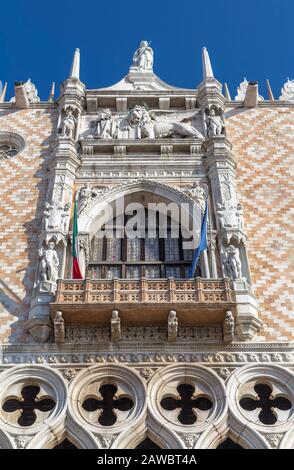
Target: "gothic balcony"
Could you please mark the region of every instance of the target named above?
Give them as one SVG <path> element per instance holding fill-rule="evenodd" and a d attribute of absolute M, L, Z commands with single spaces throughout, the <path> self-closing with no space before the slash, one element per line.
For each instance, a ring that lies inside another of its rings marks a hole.
<path fill-rule="evenodd" d="M 175 309 L 180 322 L 187 325 L 194 325 L 200 323 L 222 323 L 226 310 L 236 310 L 235 295 L 229 279 L 208 279 L 198 278 L 191 280 L 178 280 L 173 278 L 152 280 L 144 278 L 133 280 L 115 278 L 111 280 L 59 280 L 57 285 L 56 300 L 50 304 L 52 320 L 55 316 L 56 311 L 61 310 L 66 324 L 94 324 L 98 326 L 108 326 L 110 321 L 112 309 L 117 309 L 123 323 L 131 325 L 161 325 L 166 324 L 170 309 Z"/>

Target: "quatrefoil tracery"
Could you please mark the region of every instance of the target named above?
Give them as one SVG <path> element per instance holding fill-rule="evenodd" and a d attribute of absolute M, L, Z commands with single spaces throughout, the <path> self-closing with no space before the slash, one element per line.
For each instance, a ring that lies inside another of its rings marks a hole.
<path fill-rule="evenodd" d="M 31 426 L 35 423 L 37 419 L 37 415 L 35 410 L 42 412 L 47 413 L 52 410 L 56 404 L 54 400 L 50 398 L 40 397 L 39 399 L 38 395 L 40 392 L 40 387 L 36 385 L 27 385 L 22 388 L 21 393 L 21 398 L 12 398 L 8 399 L 3 403 L 2 407 L 3 411 L 9 413 L 13 413 L 19 410 L 20 411 L 20 415 L 17 420 L 18 424 L 23 427 L 27 427 Z"/>
<path fill-rule="evenodd" d="M 117 420 L 116 411 L 114 410 L 123 411 L 128 411 L 132 409 L 134 405 L 134 401 L 129 398 L 124 396 L 116 397 L 117 390 L 118 390 L 117 386 L 110 384 L 104 384 L 99 388 L 99 392 L 103 400 L 90 397 L 84 400 L 82 405 L 83 409 L 89 412 L 94 412 L 99 410 L 100 414 L 98 420 L 99 424 L 103 426 L 111 426 L 115 424 Z"/>
<path fill-rule="evenodd" d="M 190 425 L 194 424 L 197 420 L 197 414 L 196 410 L 205 411 L 210 410 L 213 406 L 212 401 L 208 398 L 204 396 L 195 396 L 195 387 L 189 384 L 179 384 L 177 390 L 180 398 L 175 398 L 171 396 L 167 396 L 162 399 L 160 403 L 162 408 L 168 411 L 180 410 L 177 418 L 180 423 L 186 425 Z"/>
<path fill-rule="evenodd" d="M 258 417 L 261 423 L 268 425 L 274 425 L 278 419 L 276 410 L 286 411 L 291 409 L 292 405 L 288 399 L 281 396 L 273 397 L 272 394 L 272 389 L 269 385 L 265 384 L 254 384 L 254 390 L 258 397 L 246 396 L 240 399 L 240 407 L 247 411 L 254 411 L 260 408 L 260 413 L 259 411 Z"/>

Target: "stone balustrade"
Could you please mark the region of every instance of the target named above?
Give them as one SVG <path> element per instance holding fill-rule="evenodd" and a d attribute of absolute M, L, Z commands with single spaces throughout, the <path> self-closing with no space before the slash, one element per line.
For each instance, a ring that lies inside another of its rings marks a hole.
<path fill-rule="evenodd" d="M 131 280 L 115 278 L 111 280 L 59 280 L 58 282 L 55 302 L 51 303 L 51 313 L 53 318 L 57 310 L 61 310 L 67 323 L 83 323 L 105 325 L 109 322 L 112 309 L 119 309 L 121 317 L 130 324 L 164 324 L 170 309 L 174 307 L 185 324 L 219 322 L 223 321 L 225 310 L 235 308 L 235 295 L 231 288 L 229 279 L 206 279 L 198 278 L 191 280 L 178 280 L 173 278 L 152 280 L 144 278 Z"/>
<path fill-rule="evenodd" d="M 75 280 L 59 280 L 57 290 L 56 303 L 70 304 L 87 303 L 158 303 L 164 302 L 173 303 L 225 303 L 234 301 L 233 293 L 230 288 L 230 282 L 228 279 L 212 280 L 207 280 L 199 278 L 192 280 L 176 280 L 172 278 L 167 279 L 155 280 L 143 278 L 136 280 L 124 280 L 116 278 L 112 280 L 94 280 L 88 279 L 79 281 Z"/>

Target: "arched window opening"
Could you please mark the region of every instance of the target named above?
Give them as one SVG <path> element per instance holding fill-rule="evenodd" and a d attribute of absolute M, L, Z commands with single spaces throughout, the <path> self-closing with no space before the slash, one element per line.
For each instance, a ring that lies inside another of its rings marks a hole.
<path fill-rule="evenodd" d="M 128 216 L 124 216 L 124 226 L 122 231 L 117 219 L 113 219 L 113 233 L 111 234 L 106 230 L 104 226 L 98 231 L 92 239 L 90 261 L 87 275 L 93 279 L 111 279 L 115 277 L 126 279 L 135 279 L 143 277 L 150 278 L 188 278 L 193 256 L 193 249 L 186 249 L 182 235 L 181 226 L 178 230 L 178 236 L 175 238 L 174 226 L 170 217 L 167 218 L 166 237 L 160 229 L 160 218 L 157 212 L 155 218 L 156 224 L 151 227 L 148 225 L 147 210 L 145 216 L 145 231 L 138 231 L 138 236 L 132 238 L 127 236 L 126 225 L 129 219 Z M 201 276 L 200 264 L 197 266 L 196 276 Z"/>

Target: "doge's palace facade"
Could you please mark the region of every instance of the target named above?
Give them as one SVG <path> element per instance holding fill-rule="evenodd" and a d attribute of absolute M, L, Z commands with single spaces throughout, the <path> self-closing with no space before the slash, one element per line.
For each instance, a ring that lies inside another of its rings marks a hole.
<path fill-rule="evenodd" d="M 15 83 L 15 96 L 7 102 L 4 89 L 0 98 L 1 217 L 0 222 L 0 339 L 2 343 L 0 369 L 0 448 L 170 448 L 294 448 L 294 414 L 293 213 L 294 81 L 285 82 L 279 100 L 274 98 L 268 81 L 268 100 L 258 94 L 258 83 L 243 80 L 233 101 L 226 84 L 222 85 L 214 76 L 206 47 L 202 51 L 203 77 L 196 89 L 183 89 L 166 84 L 153 72 L 154 52 L 146 40 L 141 42 L 134 54 L 128 74 L 120 82 L 108 88 L 89 90 L 80 79 L 80 51 L 76 49 L 69 78 L 62 83 L 59 97 L 55 100 L 53 87 L 47 101 L 41 101 L 32 81 Z M 190 271 L 195 245 L 188 244 L 190 234 L 199 236 L 207 206 L 207 247 L 202 253 L 192 277 Z M 79 261 L 83 279 L 72 279 L 73 207 L 77 205 Z M 131 224 L 136 236 L 128 236 Z"/>

